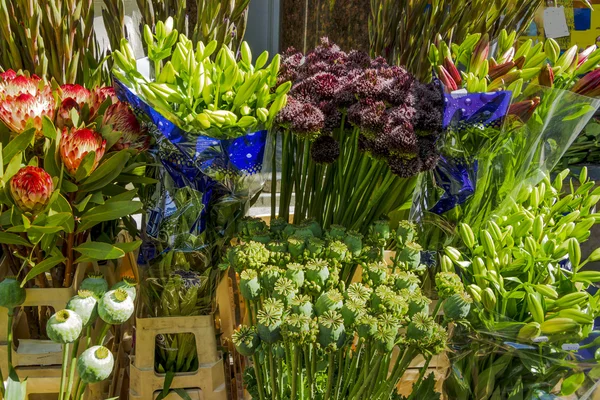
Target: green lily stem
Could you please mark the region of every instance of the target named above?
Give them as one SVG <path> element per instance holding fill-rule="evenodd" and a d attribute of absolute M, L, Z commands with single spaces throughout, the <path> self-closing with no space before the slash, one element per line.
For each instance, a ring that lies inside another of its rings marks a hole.
<path fill-rule="evenodd" d="M 97 345 L 102 346 L 106 337 L 107 334 L 111 327 L 111 325 L 104 322 L 100 335 L 99 334 Z"/>
<path fill-rule="evenodd" d="M 277 158 L 277 133 L 272 132 L 272 150 L 273 152 L 271 162 L 271 167 L 272 171 L 271 178 L 271 218 L 272 220 L 276 218 L 276 209 L 277 177 L 277 170 L 276 166 Z M 281 200 L 281 193 L 280 198 Z"/>
<path fill-rule="evenodd" d="M 330 352 L 328 356 L 328 378 L 327 387 L 325 395 L 324 400 L 330 400 L 333 384 L 334 360 L 334 353 Z"/>
<path fill-rule="evenodd" d="M 67 370 L 69 358 L 69 343 L 64 343 L 62 351 L 62 358 L 61 377 L 59 393 L 59 400 L 63 400 L 65 395 L 66 382 L 67 376 Z"/>
<path fill-rule="evenodd" d="M 254 366 L 255 375 L 256 377 L 259 395 L 260 400 L 266 400 L 266 397 L 264 391 L 264 383 L 261 370 L 260 369 L 260 364 L 259 362 L 258 357 L 255 353 L 252 357 L 253 362 Z"/>
<path fill-rule="evenodd" d="M 70 367 L 69 376 L 67 383 L 67 391 L 66 393 L 67 399 L 70 398 L 72 392 L 75 373 L 75 369 L 76 365 L 78 349 L 79 348 L 80 338 L 78 338 L 73 344 Z"/>

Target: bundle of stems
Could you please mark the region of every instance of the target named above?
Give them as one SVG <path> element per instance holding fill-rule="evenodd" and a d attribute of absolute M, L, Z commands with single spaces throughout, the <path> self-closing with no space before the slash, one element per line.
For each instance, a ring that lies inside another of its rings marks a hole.
<path fill-rule="evenodd" d="M 1 0 L 0 5 L 0 65 L 3 69 L 26 70 L 48 79 L 53 78 L 60 84 L 77 83 L 92 86 L 109 83 L 108 69 L 103 67 L 103 56 L 96 41 L 93 27 L 94 11 L 94 2 L 90 0 L 46 0 L 38 1 L 16 0 Z"/>
<path fill-rule="evenodd" d="M 142 15 L 141 28 L 146 23 L 153 31 L 158 21 L 163 21 L 173 16 L 175 29 L 189 38 L 194 44 L 200 41 L 207 43 L 213 40 L 218 42 L 217 48 L 221 48 L 222 44 L 228 45 L 232 48 L 237 50 L 242 43 L 246 28 L 249 0 L 166 0 L 136 0 Z"/>
<path fill-rule="evenodd" d="M 495 38 L 502 28 L 518 31 L 519 35 L 528 27 L 538 7 L 544 3 L 540 0 L 515 1 L 511 0 L 498 0 L 491 2 L 483 0 L 410 0 L 371 0 L 371 14 L 369 22 L 369 31 L 371 51 L 372 55 L 385 57 L 392 64 L 403 65 L 419 79 L 429 79 L 431 72 L 427 60 L 427 53 L 430 45 L 440 35 L 445 41 L 462 42 L 469 33 L 486 33 Z"/>

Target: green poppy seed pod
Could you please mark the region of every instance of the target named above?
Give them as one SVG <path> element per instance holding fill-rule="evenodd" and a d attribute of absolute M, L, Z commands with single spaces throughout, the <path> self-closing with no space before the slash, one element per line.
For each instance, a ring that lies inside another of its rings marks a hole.
<path fill-rule="evenodd" d="M 377 220 L 371 225 L 370 230 L 372 236 L 377 240 L 389 240 L 391 236 L 391 231 L 390 226 L 388 220 Z"/>
<path fill-rule="evenodd" d="M 257 272 L 254 270 L 244 270 L 240 275 L 240 292 L 245 299 L 251 301 L 257 300 L 260 296 L 261 292 L 261 286 L 259 281 Z"/>
<path fill-rule="evenodd" d="M 387 275 L 388 267 L 384 262 L 373 262 L 375 263 L 370 263 L 365 266 L 366 273 L 368 278 L 373 284 L 373 286 L 377 286 L 381 285 L 385 283 L 387 279 Z"/>
<path fill-rule="evenodd" d="M 418 276 L 411 272 L 407 272 L 401 271 L 396 276 L 394 281 L 394 285 L 397 290 L 406 289 L 410 292 L 414 292 L 416 290 L 420 287 L 420 280 Z"/>
<path fill-rule="evenodd" d="M 256 327 L 252 326 L 240 326 L 237 330 L 233 332 L 232 336 L 232 340 L 237 352 L 244 356 L 249 357 L 253 356 L 260 346 L 261 342 L 260 338 L 257 331 Z"/>
<path fill-rule="evenodd" d="M 492 312 L 495 310 L 496 302 L 496 297 L 492 289 L 488 287 L 488 288 L 484 289 L 482 293 L 482 302 L 486 310 Z"/>
<path fill-rule="evenodd" d="M 275 284 L 280 277 L 281 277 L 283 272 L 280 268 L 275 266 L 269 265 L 261 271 L 260 278 L 260 283 L 262 287 L 267 293 L 271 293 L 274 290 Z"/>
<path fill-rule="evenodd" d="M 373 292 L 371 299 L 371 308 L 377 312 L 385 310 L 385 304 L 387 298 L 394 295 L 394 293 L 392 289 L 386 286 L 378 286 Z"/>
<path fill-rule="evenodd" d="M 91 291 L 80 290 L 77 295 L 70 299 L 66 307 L 69 310 L 76 312 L 80 317 L 82 321 L 83 326 L 86 327 L 92 325 L 96 320 L 98 316 L 97 305 L 97 300 Z"/>
<path fill-rule="evenodd" d="M 287 224 L 283 230 L 282 233 L 282 237 L 287 239 L 288 238 L 294 235 L 294 234 L 298 228 L 296 225 L 291 224 Z"/>
<path fill-rule="evenodd" d="M 290 304 L 293 313 L 300 315 L 304 315 L 312 318 L 313 312 L 313 305 L 311 301 L 311 297 L 307 295 L 297 295 L 292 300 Z"/>
<path fill-rule="evenodd" d="M 523 341 L 528 341 L 540 335 L 541 331 L 540 324 L 537 322 L 530 322 L 522 327 L 519 331 L 517 336 L 518 340 Z"/>
<path fill-rule="evenodd" d="M 343 318 L 344 324 L 347 328 L 353 326 L 358 317 L 365 313 L 365 307 L 363 303 L 352 300 L 349 300 L 344 303 L 340 312 Z"/>
<path fill-rule="evenodd" d="M 284 242 L 277 240 L 273 241 L 270 241 L 270 242 L 266 244 L 266 248 L 270 251 L 276 253 L 288 253 L 288 249 L 287 242 Z"/>
<path fill-rule="evenodd" d="M 341 262 L 345 261 L 348 253 L 348 248 L 346 244 L 340 241 L 331 241 L 327 249 L 327 253 L 328 257 L 334 260 L 341 261 Z"/>
<path fill-rule="evenodd" d="M 330 310 L 318 317 L 318 343 L 324 348 L 334 344 L 339 348 L 341 348 L 345 340 L 345 328 L 341 314 L 336 311 Z"/>
<path fill-rule="evenodd" d="M 79 285 L 79 290 L 84 290 L 91 291 L 98 300 L 107 292 L 109 287 L 107 282 L 101 274 L 89 274 L 82 282 L 80 286 Z"/>
<path fill-rule="evenodd" d="M 19 306 L 24 303 L 26 297 L 26 293 L 25 289 L 21 287 L 20 282 L 13 277 L 6 277 L 0 284 L 0 307 L 4 307 L 12 311 L 14 308 Z"/>
<path fill-rule="evenodd" d="M 281 218 L 277 218 L 272 220 L 271 220 L 269 228 L 270 229 L 272 233 L 279 235 L 282 233 L 289 224 L 288 223 L 285 219 Z"/>
<path fill-rule="evenodd" d="M 98 313 L 101 319 L 108 324 L 113 325 L 119 325 L 127 321 L 133 315 L 134 309 L 134 302 L 125 290 L 121 289 L 107 291 L 98 303 Z"/>
<path fill-rule="evenodd" d="M 317 221 L 313 219 L 308 219 L 301 223 L 301 228 L 308 228 L 312 233 L 314 237 L 316 237 L 320 238 L 323 236 L 323 232 L 321 227 Z"/>
<path fill-rule="evenodd" d="M 362 251 L 363 246 L 362 245 L 362 241 L 363 235 L 357 232 L 349 231 L 344 239 L 344 243 L 347 247 L 350 252 L 354 256 L 359 256 Z"/>
<path fill-rule="evenodd" d="M 376 347 L 379 352 L 384 354 L 388 354 L 392 352 L 394 348 L 396 343 L 396 339 L 398 335 L 398 329 L 384 329 L 380 328 L 374 333 L 373 337 Z"/>
<path fill-rule="evenodd" d="M 301 334 L 307 334 L 311 329 L 311 317 L 306 315 L 293 313 L 285 317 L 284 322 L 284 329 L 286 333 Z"/>
<path fill-rule="evenodd" d="M 271 238 L 270 231 L 265 228 L 264 230 L 256 232 L 251 236 L 251 240 L 257 242 L 265 244 L 268 244 L 271 240 Z"/>
<path fill-rule="evenodd" d="M 346 235 L 346 229 L 344 226 L 333 224 L 335 225 L 331 225 L 330 229 L 327 235 L 331 240 L 334 240 L 343 241 Z"/>
<path fill-rule="evenodd" d="M 471 297 L 466 293 L 457 293 L 447 298 L 444 302 L 443 306 L 444 314 L 448 319 L 452 320 L 456 320 L 465 319 L 469 314 L 472 301 Z"/>
<path fill-rule="evenodd" d="M 296 285 L 289 279 L 285 277 L 280 277 L 276 283 L 274 288 L 273 295 L 274 298 L 282 301 L 286 305 L 290 304 L 292 300 L 296 295 L 297 291 Z"/>
<path fill-rule="evenodd" d="M 412 318 L 415 314 L 422 313 L 429 314 L 429 305 L 431 301 L 423 295 L 415 296 L 409 300 L 408 313 L 407 311 L 408 316 Z"/>
<path fill-rule="evenodd" d="M 372 338 L 377 331 L 378 327 L 378 323 L 377 319 L 373 316 L 366 314 L 356 319 L 356 330 L 360 338 L 368 339 Z"/>
<path fill-rule="evenodd" d="M 397 256 L 399 261 L 404 262 L 411 269 L 415 269 L 420 265 L 422 247 L 418 243 L 411 241 L 405 243 L 403 248 L 398 252 Z"/>
<path fill-rule="evenodd" d="M 399 244 L 404 244 L 413 241 L 416 236 L 416 228 L 415 224 L 409 221 L 403 220 L 399 224 L 396 230 L 396 238 Z"/>
<path fill-rule="evenodd" d="M 268 344 L 276 343 L 282 339 L 281 333 L 282 315 L 282 310 L 274 308 L 264 308 L 257 313 L 257 328 L 260 339 Z"/>
<path fill-rule="evenodd" d="M 345 295 L 348 300 L 356 301 L 356 302 L 364 304 L 371 298 L 372 293 L 372 289 L 359 282 L 354 282 L 349 285 L 346 291 Z"/>
<path fill-rule="evenodd" d="M 301 224 L 296 230 L 293 236 L 302 239 L 306 242 L 307 242 L 309 238 L 314 237 L 316 237 L 315 236 L 312 229 L 307 225 Z"/>
<path fill-rule="evenodd" d="M 321 239 L 317 237 L 312 237 L 307 240 L 306 248 L 310 253 L 312 257 L 317 257 L 321 255 L 322 255 L 325 244 L 325 242 Z"/>
<path fill-rule="evenodd" d="M 77 371 L 79 376 L 84 383 L 89 384 L 100 382 L 108 378 L 113 370 L 114 364 L 113 354 L 106 347 L 100 346 L 92 346 L 80 355 L 77 360 Z"/>
<path fill-rule="evenodd" d="M 81 334 L 83 326 L 81 317 L 75 312 L 67 309 L 59 311 L 49 318 L 46 328 L 48 337 L 55 343 L 66 344 L 71 343 L 78 339 Z"/>
<path fill-rule="evenodd" d="M 318 298 L 315 305 L 315 311 L 318 316 L 322 315 L 328 311 L 333 311 L 342 309 L 343 304 L 343 297 L 339 291 L 333 289 L 328 291 L 321 294 Z"/>
<path fill-rule="evenodd" d="M 292 281 L 297 288 L 301 288 L 304 284 L 305 277 L 304 270 L 304 265 L 296 263 L 292 263 L 287 265 L 287 269 L 285 273 L 287 278 Z"/>
<path fill-rule="evenodd" d="M 421 340 L 431 335 L 433 322 L 427 313 L 418 313 L 411 317 L 411 321 L 407 327 L 406 334 L 407 338 L 414 340 Z"/>
<path fill-rule="evenodd" d="M 327 263 L 321 260 L 314 260 L 306 265 L 305 277 L 308 281 L 313 283 L 319 286 L 324 286 L 326 282 L 330 275 L 329 269 Z"/>
<path fill-rule="evenodd" d="M 296 236 L 295 232 L 294 236 L 288 238 L 287 240 L 289 253 L 291 254 L 293 258 L 298 258 L 303 254 L 305 247 L 305 240 Z"/>
<path fill-rule="evenodd" d="M 123 279 L 122 280 L 111 287 L 111 290 L 122 289 L 126 291 L 131 298 L 135 301 L 137 293 L 136 292 L 136 287 L 137 283 L 134 277 L 123 277 Z"/>

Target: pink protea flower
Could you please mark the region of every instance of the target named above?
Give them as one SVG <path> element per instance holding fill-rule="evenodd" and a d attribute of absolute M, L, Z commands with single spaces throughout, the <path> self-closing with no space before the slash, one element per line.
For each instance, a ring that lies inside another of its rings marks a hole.
<path fill-rule="evenodd" d="M 60 145 L 60 152 L 61 158 L 69 174 L 74 176 L 83 158 L 91 151 L 95 151 L 95 161 L 91 170 L 92 171 L 96 169 L 105 152 L 106 142 L 99 133 L 88 128 L 76 129 L 74 128 L 70 130 L 63 129 L 62 137 Z"/>
<path fill-rule="evenodd" d="M 90 119 L 95 117 L 101 105 L 109 98 L 111 99 L 111 103 L 114 104 L 118 102 L 116 94 L 112 87 L 100 87 L 91 92 L 90 111 Z"/>
<path fill-rule="evenodd" d="M 27 93 L 35 96 L 39 92 L 43 92 L 50 91 L 50 87 L 46 85 L 41 85 L 42 79 L 35 75 L 30 77 L 23 75 L 17 75 L 13 70 L 9 70 L 0 75 L 0 98 L 13 97 L 23 93 Z"/>
<path fill-rule="evenodd" d="M 85 104 L 90 104 L 91 100 L 91 94 L 89 90 L 82 86 L 77 84 L 64 84 L 66 85 L 61 85 L 62 97 L 63 100 L 69 98 L 75 100 L 81 109 Z"/>
<path fill-rule="evenodd" d="M 128 149 L 129 148 L 139 151 L 143 151 L 148 147 L 150 139 L 145 130 L 140 125 L 135 115 L 127 103 L 118 102 L 108 107 L 103 118 L 103 125 L 111 127 L 113 131 L 117 131 L 122 133 L 121 138 L 111 147 L 116 150 Z"/>
<path fill-rule="evenodd" d="M 79 114 L 80 110 L 80 106 L 75 99 L 69 97 L 62 100 L 61 104 L 57 111 L 56 116 L 56 124 L 57 128 L 62 129 L 66 127 L 73 127 L 73 122 L 71 116 L 71 110 L 75 109 Z"/>
<path fill-rule="evenodd" d="M 0 101 L 0 118 L 10 130 L 18 134 L 22 133 L 28 128 L 32 126 L 36 128 L 36 132 L 39 136 L 42 131 L 42 117 L 46 116 L 53 120 L 55 111 L 55 100 L 50 91 L 45 90 L 34 95 L 26 92 L 15 96 L 9 96 Z"/>
<path fill-rule="evenodd" d="M 26 166 L 18 171 L 12 178 L 10 182 L 10 188 L 11 194 L 16 204 L 22 211 L 37 214 L 45 208 L 49 201 L 54 188 L 51 176 L 42 168 L 31 166 Z"/>

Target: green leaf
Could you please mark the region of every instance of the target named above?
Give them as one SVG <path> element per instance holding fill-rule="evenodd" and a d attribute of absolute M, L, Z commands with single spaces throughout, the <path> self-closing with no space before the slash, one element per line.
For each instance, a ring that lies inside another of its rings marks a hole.
<path fill-rule="evenodd" d="M 53 177 L 60 177 L 61 173 L 61 168 L 57 162 L 57 141 L 53 140 L 46 150 L 44 160 L 44 169 Z"/>
<path fill-rule="evenodd" d="M 30 129 L 17 136 L 9 142 L 3 150 L 2 155 L 3 165 L 6 165 L 18 152 L 23 151 L 31 144 L 35 135 L 35 129 Z"/>
<path fill-rule="evenodd" d="M 97 260 L 107 260 L 120 258 L 124 256 L 125 252 L 119 248 L 118 248 L 107 243 L 97 242 L 88 242 L 74 248 L 74 250 L 80 253 L 84 257 L 88 259 Z M 80 262 L 79 258 L 76 262 Z"/>
<path fill-rule="evenodd" d="M 585 379 L 585 375 L 583 371 L 570 376 L 563 381 L 561 389 L 561 395 L 568 396 L 576 392 L 583 383 Z"/>
<path fill-rule="evenodd" d="M 55 127 L 52 121 L 46 116 L 44 116 L 42 120 L 42 129 L 44 136 L 52 140 L 56 140 L 57 136 L 57 132 Z"/>
<path fill-rule="evenodd" d="M 81 181 L 88 177 L 94 165 L 96 157 L 96 153 L 93 151 L 89 151 L 82 160 L 76 172 L 75 177 L 76 181 L 80 182 Z"/>
<path fill-rule="evenodd" d="M 28 233 L 31 232 L 46 234 L 58 233 L 64 230 L 65 229 L 61 226 L 51 226 L 48 225 L 44 226 L 32 226 L 28 228 Z"/>
<path fill-rule="evenodd" d="M 127 183 L 148 184 L 155 184 L 159 181 L 157 180 L 149 177 L 133 175 L 126 174 L 122 174 L 117 177 L 115 181 L 121 183 Z"/>
<path fill-rule="evenodd" d="M 65 212 L 70 213 L 72 213 L 72 210 L 70 204 L 62 194 L 59 194 L 59 195 L 54 203 L 52 203 L 51 210 L 56 212 L 59 213 Z"/>
<path fill-rule="evenodd" d="M 138 201 L 117 201 L 97 206 L 91 209 L 81 216 L 81 221 L 88 221 L 101 222 L 113 220 L 121 218 L 134 213 L 140 210 L 142 206 L 142 203 Z"/>
<path fill-rule="evenodd" d="M 83 212 L 85 209 L 92 196 L 92 194 L 88 194 L 85 198 L 78 203 L 73 205 L 75 206 L 75 207 L 79 212 Z"/>
<path fill-rule="evenodd" d="M 100 132 L 102 136 L 106 141 L 106 148 L 109 149 L 115 144 L 117 143 L 122 136 L 122 132 L 111 130 L 113 129 L 109 126 L 103 126 Z"/>
<path fill-rule="evenodd" d="M 74 226 L 74 222 L 73 215 L 69 212 L 62 212 L 58 213 L 49 216 L 44 220 L 44 225 L 49 226 L 53 226 L 62 227 L 67 234 L 73 232 Z M 38 225 L 37 222 L 36 220 L 36 225 Z"/>
<path fill-rule="evenodd" d="M 20 236 L 15 234 L 4 232 L 0 232 L 0 243 L 5 244 L 20 245 L 28 247 L 31 247 L 31 244 L 26 240 Z"/>
<path fill-rule="evenodd" d="M 112 203 L 120 201 L 132 201 L 135 197 L 137 194 L 137 189 L 132 189 L 134 190 L 129 190 L 120 194 L 111 197 L 110 199 L 106 200 L 106 203 Z"/>
<path fill-rule="evenodd" d="M 9 375 L 7 380 L 5 396 L 4 395 L 5 400 L 26 400 L 27 396 L 27 378 L 21 382 L 18 377 L 15 370 L 11 366 L 10 368 Z"/>
<path fill-rule="evenodd" d="M 84 181 L 80 188 L 83 191 L 94 191 L 102 188 L 115 180 L 119 175 L 130 158 L 132 156 L 126 150 L 122 150 L 105 161 Z"/>
<path fill-rule="evenodd" d="M 136 241 L 123 243 L 116 243 L 115 246 L 119 248 L 125 252 L 125 253 L 129 253 L 134 251 L 138 248 L 139 248 L 142 243 L 141 239 Z"/>
<path fill-rule="evenodd" d="M 173 391 L 178 395 L 184 400 L 191 400 L 191 398 L 185 389 L 174 389 Z M 439 399 L 439 395 L 438 398 L 436 399 Z"/>
<path fill-rule="evenodd" d="M 33 279 L 37 276 L 46 272 L 50 270 L 57 265 L 66 261 L 66 258 L 62 256 L 55 256 L 46 259 L 43 261 L 35 265 L 28 273 L 21 283 L 21 287 L 24 287 L 29 280 Z"/>
<path fill-rule="evenodd" d="M 77 192 L 79 189 L 77 185 L 71 182 L 67 179 L 63 179 L 62 184 L 62 189 L 64 192 L 69 193 Z"/>
<path fill-rule="evenodd" d="M 22 156 L 22 152 L 18 152 L 10 161 L 8 165 L 2 178 L 2 180 L 6 183 L 8 183 L 13 176 L 21 169 Z"/>
<path fill-rule="evenodd" d="M 576 119 L 588 113 L 595 111 L 595 107 L 589 104 L 582 104 L 580 110 L 563 118 L 563 121 L 568 121 Z"/>

